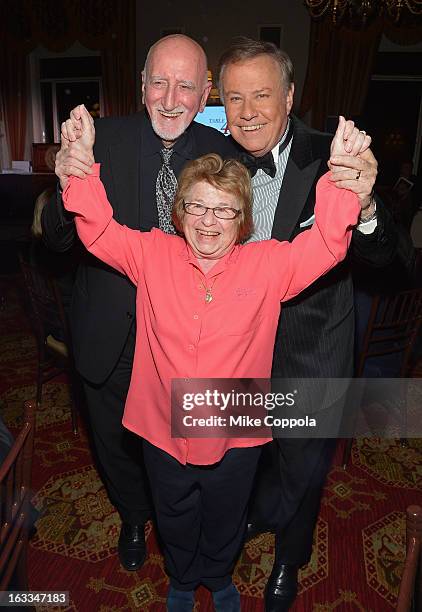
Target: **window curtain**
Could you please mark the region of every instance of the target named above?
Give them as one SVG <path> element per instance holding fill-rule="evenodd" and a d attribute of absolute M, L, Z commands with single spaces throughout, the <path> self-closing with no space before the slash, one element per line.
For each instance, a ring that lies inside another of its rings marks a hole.
<path fill-rule="evenodd" d="M 320 130 L 326 130 L 326 117 L 341 114 L 347 117 L 359 115 L 363 107 L 366 97 L 376 53 L 378 49 L 382 33 L 382 28 L 379 21 L 372 23 L 367 29 L 357 31 L 349 30 L 344 27 L 334 27 L 331 22 L 330 17 L 322 21 L 312 22 L 311 30 L 307 73 L 299 113 L 302 116 L 311 111 L 311 126 Z"/>
<path fill-rule="evenodd" d="M 117 27 L 112 32 L 109 43 L 102 48 L 101 54 L 105 115 L 125 115 L 134 112 L 136 108 L 136 88 L 141 86 L 136 74 L 135 28 L 136 14 L 136 7 L 135 2 L 120 2 L 116 3 L 118 8 L 115 13 Z M 133 35 L 128 35 L 131 31 Z"/>
<path fill-rule="evenodd" d="M 402 45 L 413 44 L 422 41 L 422 29 L 412 24 L 403 24 L 395 26 L 382 18 L 376 19 L 363 29 L 355 30 L 349 29 L 344 26 L 334 26 L 329 15 L 322 20 L 312 22 L 309 49 L 308 66 L 299 113 L 300 117 L 310 112 L 310 124 L 316 129 L 325 130 L 327 117 L 342 114 L 348 117 L 360 115 L 364 106 L 376 56 L 383 33 L 392 41 Z"/>
<path fill-rule="evenodd" d="M 22 159 L 24 152 L 27 115 L 27 63 L 29 54 L 38 44 L 51 51 L 61 52 L 67 49 L 77 40 L 87 48 L 100 51 L 103 71 L 104 115 L 119 115 L 133 112 L 135 108 L 136 77 L 135 72 L 135 19 L 136 5 L 134 0 L 1 0 L 0 5 L 0 36 L 3 43 L 2 60 L 0 64 L 0 94 L 5 123 L 6 137 L 12 159 Z"/>
<path fill-rule="evenodd" d="M 7 145 L 11 159 L 16 160 L 24 160 L 27 113 L 27 105 L 26 62 L 27 56 L 17 49 L 12 49 L 6 46 L 3 50 L 0 65 L 0 103 L 2 118 L 4 123 L 5 135 Z"/>

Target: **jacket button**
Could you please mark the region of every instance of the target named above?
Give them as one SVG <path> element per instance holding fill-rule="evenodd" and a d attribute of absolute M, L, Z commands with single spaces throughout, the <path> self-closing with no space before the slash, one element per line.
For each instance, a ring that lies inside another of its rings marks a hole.
<path fill-rule="evenodd" d="M 128 319 L 132 319 L 133 318 L 133 314 L 132 313 L 128 311 L 127 313 L 126 311 L 126 315 Z"/>

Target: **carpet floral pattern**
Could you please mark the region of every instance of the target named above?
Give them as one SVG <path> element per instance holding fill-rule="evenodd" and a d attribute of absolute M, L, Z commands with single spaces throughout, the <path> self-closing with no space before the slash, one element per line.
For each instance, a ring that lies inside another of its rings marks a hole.
<path fill-rule="evenodd" d="M 120 612 L 131 611 L 164 612 L 168 582 L 153 523 L 147 524 L 148 557 L 140 572 L 126 572 L 120 567 L 115 553 L 121 521 L 109 501 L 95 467 L 83 415 L 77 437 L 71 430 L 69 392 L 66 378 L 59 377 L 44 385 L 42 405 L 38 408 L 33 475 L 34 503 L 40 514 L 29 549 L 29 579 L 32 590 L 67 590 L 70 595 L 69 607 L 59 609 L 74 612 Z M 340 442 L 326 485 L 316 531 L 313 555 L 308 565 L 301 569 L 299 594 L 292 612 L 384 612 L 395 608 L 405 549 L 405 508 L 412 503 L 422 503 L 422 439 L 410 440 L 407 448 L 392 440 L 361 439 L 354 444 L 350 463 L 346 471 L 341 468 L 342 446 Z M 24 302 L 18 276 L 0 280 L 2 300 L 0 314 L 0 408 L 2 416 L 14 433 L 20 426 L 23 402 L 35 396 L 36 346 L 22 306 Z M 273 563 L 274 536 L 266 533 L 245 544 L 235 569 L 234 580 L 242 596 L 242 612 L 259 612 L 263 610 L 263 591 Z M 213 611 L 211 598 L 204 588 L 199 588 L 194 612 Z M 38 611 L 53 609 L 39 606 Z"/>
<path fill-rule="evenodd" d="M 119 530 L 119 521 L 93 466 L 88 466 L 52 476 L 35 496 L 33 502 L 42 515 L 37 524 L 37 534 L 32 543 L 33 547 L 78 559 L 94 562 L 107 558 L 114 554 Z"/>
<path fill-rule="evenodd" d="M 393 512 L 383 517 L 363 530 L 364 559 L 368 584 L 391 605 L 395 603 L 400 583 L 401 570 L 405 555 L 405 520 L 403 514 L 398 512 Z"/>
<path fill-rule="evenodd" d="M 421 492 L 422 488 L 422 438 L 408 440 L 406 446 L 401 446 L 398 440 L 394 442 L 375 438 L 360 440 L 353 449 L 353 461 L 355 465 L 379 482 L 393 487 L 410 489 Z"/>

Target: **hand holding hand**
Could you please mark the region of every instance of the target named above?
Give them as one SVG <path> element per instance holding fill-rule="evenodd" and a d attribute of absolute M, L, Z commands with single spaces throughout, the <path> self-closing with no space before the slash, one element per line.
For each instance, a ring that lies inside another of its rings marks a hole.
<path fill-rule="evenodd" d="M 370 148 L 371 138 L 363 132 L 359 132 L 352 122 L 347 121 L 340 115 L 338 127 L 331 146 L 331 155 L 328 165 L 332 173 L 331 180 L 340 188 L 344 188 L 354 192 L 358 197 L 365 217 L 370 216 L 374 209 L 372 194 L 377 175 L 377 162 Z"/>
<path fill-rule="evenodd" d="M 358 130 L 353 121 L 347 120 L 342 116 L 340 115 L 337 129 L 331 145 L 330 157 L 341 156 L 345 155 L 350 156 L 356 156 L 369 148 L 371 143 L 371 137 L 366 134 L 366 132 Z"/>
<path fill-rule="evenodd" d="M 80 105 L 71 111 L 69 119 L 62 124 L 61 133 L 61 148 L 56 156 L 55 168 L 55 172 L 59 179 L 62 190 L 66 186 L 69 176 L 73 175 L 82 178 L 91 173 L 91 167 L 94 162 L 93 147 L 95 140 L 95 131 L 94 122 L 84 105 Z"/>

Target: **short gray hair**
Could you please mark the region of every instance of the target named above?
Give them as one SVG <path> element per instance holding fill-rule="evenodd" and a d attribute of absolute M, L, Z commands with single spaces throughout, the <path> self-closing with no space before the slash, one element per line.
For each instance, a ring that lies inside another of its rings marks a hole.
<path fill-rule="evenodd" d="M 238 62 L 253 59 L 262 55 L 266 55 L 274 59 L 280 68 L 282 85 L 286 93 L 289 91 L 294 81 L 294 68 L 291 60 L 287 53 L 281 50 L 272 43 L 264 41 L 260 41 L 242 36 L 235 38 L 229 48 L 224 51 L 219 60 L 218 67 L 218 85 L 220 97 L 223 101 L 222 80 L 223 72 L 226 66 L 230 64 L 234 64 Z"/>

